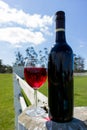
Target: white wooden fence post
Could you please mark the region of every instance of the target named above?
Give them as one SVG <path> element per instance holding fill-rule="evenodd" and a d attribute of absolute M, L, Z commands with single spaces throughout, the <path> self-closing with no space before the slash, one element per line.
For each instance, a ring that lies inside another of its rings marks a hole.
<path fill-rule="evenodd" d="M 13 76 L 14 82 L 14 100 L 15 114 L 15 130 L 18 130 L 18 116 L 20 115 L 21 111 L 21 106 L 19 102 L 19 97 L 21 93 L 20 88 L 19 86 L 15 75 L 13 75 L 14 77 Z"/>
<path fill-rule="evenodd" d="M 15 73 L 22 78 L 24 78 L 24 66 L 13 66 L 13 72 Z"/>

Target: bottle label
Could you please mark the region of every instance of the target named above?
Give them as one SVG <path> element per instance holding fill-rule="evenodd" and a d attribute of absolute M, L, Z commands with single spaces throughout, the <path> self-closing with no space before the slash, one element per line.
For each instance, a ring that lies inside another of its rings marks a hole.
<path fill-rule="evenodd" d="M 65 29 L 63 28 L 58 28 L 57 27 L 56 32 L 61 31 L 65 31 Z"/>

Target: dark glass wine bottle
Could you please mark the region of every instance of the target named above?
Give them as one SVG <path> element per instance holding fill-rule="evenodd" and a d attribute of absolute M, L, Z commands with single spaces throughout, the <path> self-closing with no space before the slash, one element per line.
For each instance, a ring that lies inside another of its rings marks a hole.
<path fill-rule="evenodd" d="M 65 13 L 63 11 L 59 11 L 57 12 L 56 13 L 56 42 L 55 46 L 51 49 L 51 51 L 49 55 L 48 68 L 48 99 L 49 111 L 49 115 L 50 119 L 56 122 L 67 122 L 71 120 L 72 120 L 73 116 L 73 52 L 70 46 L 67 44 L 65 36 Z"/>

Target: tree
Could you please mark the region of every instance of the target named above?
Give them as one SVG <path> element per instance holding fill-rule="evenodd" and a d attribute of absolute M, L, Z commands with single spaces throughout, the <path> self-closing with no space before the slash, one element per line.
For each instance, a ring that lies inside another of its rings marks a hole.
<path fill-rule="evenodd" d="M 5 67 L 2 63 L 2 60 L 0 58 L 0 73 L 5 73 Z"/>
<path fill-rule="evenodd" d="M 46 66 L 47 65 L 48 57 L 48 50 L 49 49 L 45 48 L 42 50 L 40 50 L 36 51 L 34 47 L 30 46 L 32 47 L 28 47 L 26 50 L 26 57 L 24 58 L 20 52 L 21 51 L 17 51 L 15 55 L 16 56 L 16 60 L 14 64 L 14 65 L 18 66 L 22 65 L 23 67 L 25 63 L 26 65 L 27 60 L 30 62 L 28 64 L 35 66 L 37 64 L 41 64 L 42 66 Z"/>
<path fill-rule="evenodd" d="M 1 58 L 0 60 L 0 73 L 12 73 L 12 67 L 8 65 L 5 65 L 3 64 Z"/>
<path fill-rule="evenodd" d="M 2 60 L 0 58 L 0 66 L 2 62 L 1 63 Z"/>
<path fill-rule="evenodd" d="M 46 48 L 44 48 L 42 52 L 42 50 L 39 51 L 40 63 L 41 61 L 43 68 L 44 66 L 47 67 L 48 55 L 48 49 Z"/>
<path fill-rule="evenodd" d="M 16 51 L 16 55 L 14 56 L 16 56 L 16 60 L 14 64 L 15 65 L 19 66 L 23 65 L 23 67 L 25 63 L 24 58 L 20 52 L 19 50 L 17 53 Z"/>
<path fill-rule="evenodd" d="M 74 71 L 76 72 L 80 72 L 84 71 L 84 58 L 83 58 L 80 56 L 78 56 L 74 54 Z"/>
<path fill-rule="evenodd" d="M 34 65 L 38 63 L 38 55 L 34 48 L 35 47 L 30 46 L 32 47 L 28 47 L 26 50 L 27 57 L 25 58 L 26 62 L 28 60 L 29 61 L 29 65 L 31 65 L 36 66 Z"/>
<path fill-rule="evenodd" d="M 45 48 L 42 50 L 36 51 L 34 47 L 28 47 L 26 50 L 27 57 L 24 59 L 28 60 L 26 59 L 31 60 L 32 59 L 31 63 L 29 60 L 29 64 L 33 64 L 34 67 L 36 64 L 41 64 L 42 66 L 46 66 L 47 65 L 48 57 L 48 52 L 47 48 Z"/>
<path fill-rule="evenodd" d="M 46 66 L 47 68 L 48 56 L 48 50 L 49 49 L 45 48 L 42 50 L 40 50 L 36 51 L 34 47 L 30 46 L 32 47 L 28 47 L 26 50 L 26 57 L 24 58 L 20 52 L 21 51 L 16 52 L 16 60 L 14 64 L 15 65 L 20 66 L 21 65 L 25 66 L 23 65 L 25 64 L 27 60 L 29 60 L 29 64 L 35 66 L 37 64 L 41 64 L 42 66 Z M 84 71 L 84 58 L 80 57 L 82 56 L 76 56 L 78 55 L 74 54 L 74 71 L 76 72 L 80 72 Z M 0 66 L 2 63 L 2 61 L 0 61 Z M 32 58 L 32 62 L 31 60 Z"/>

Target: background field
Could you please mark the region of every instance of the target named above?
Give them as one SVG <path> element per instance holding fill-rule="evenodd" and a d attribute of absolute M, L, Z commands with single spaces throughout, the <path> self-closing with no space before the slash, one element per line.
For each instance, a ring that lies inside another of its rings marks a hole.
<path fill-rule="evenodd" d="M 13 94 L 13 83 L 12 74 L 0 74 L 0 130 L 14 130 L 14 101 L 13 97 L 14 99 Z M 75 76 L 74 79 L 74 105 L 77 106 L 87 106 L 87 76 Z M 46 95 L 47 95 L 47 81 L 44 86 L 39 89 L 39 91 L 40 91 Z"/>
<path fill-rule="evenodd" d="M 14 130 L 14 109 L 13 94 L 13 87 L 12 78 L 12 74 L 0 74 L 0 130 Z"/>
<path fill-rule="evenodd" d="M 74 106 L 87 106 L 87 76 L 74 76 Z M 46 83 L 43 88 L 42 86 L 40 89 L 40 91 L 46 95 L 47 95 L 47 85 L 48 87 L 47 83 L 46 81 Z"/>

